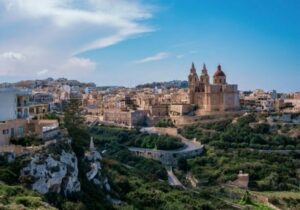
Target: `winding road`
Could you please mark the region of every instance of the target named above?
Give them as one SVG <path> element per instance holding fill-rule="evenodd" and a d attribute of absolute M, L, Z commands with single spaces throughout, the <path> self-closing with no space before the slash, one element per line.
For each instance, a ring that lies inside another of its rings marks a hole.
<path fill-rule="evenodd" d="M 154 127 L 141 128 L 141 132 L 145 132 L 150 134 L 167 135 L 173 136 L 181 139 L 181 140 L 185 147 L 179 149 L 173 150 L 167 150 L 169 151 L 163 150 L 150 149 L 142 148 L 130 147 L 129 150 L 133 152 L 137 155 L 158 160 L 167 166 L 166 167 L 168 177 L 168 181 L 169 185 L 182 187 L 183 189 L 187 189 L 179 180 L 173 172 L 171 165 L 176 165 L 178 157 L 190 157 L 200 155 L 203 151 L 204 146 L 199 142 L 195 140 L 189 140 L 177 133 L 177 129 L 169 129 L 167 133 L 165 129 L 158 129 Z"/>

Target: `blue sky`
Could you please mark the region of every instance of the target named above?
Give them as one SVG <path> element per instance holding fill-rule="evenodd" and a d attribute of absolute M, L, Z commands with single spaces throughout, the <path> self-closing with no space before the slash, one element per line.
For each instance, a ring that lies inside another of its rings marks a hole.
<path fill-rule="evenodd" d="M 52 77 L 66 77 L 83 81 L 92 81 L 99 85 L 120 85 L 131 86 L 142 83 L 156 81 L 183 80 L 187 78 L 191 62 L 194 62 L 199 73 L 204 62 L 207 66 L 209 73 L 213 75 L 217 65 L 221 64 L 227 76 L 228 82 L 238 84 L 241 90 L 261 88 L 268 90 L 275 89 L 281 91 L 300 91 L 300 0 L 253 0 L 249 1 L 235 0 L 87 0 L 43 0 L 38 3 L 34 0 L 0 0 L 0 82 Z"/>

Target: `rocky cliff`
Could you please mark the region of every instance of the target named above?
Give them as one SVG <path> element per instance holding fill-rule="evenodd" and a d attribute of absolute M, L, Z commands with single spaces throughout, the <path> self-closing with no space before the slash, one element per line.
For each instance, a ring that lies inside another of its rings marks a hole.
<path fill-rule="evenodd" d="M 80 191 L 81 187 L 78 178 L 78 163 L 77 158 L 71 147 L 70 142 L 66 141 L 62 141 L 60 142 L 51 144 L 46 148 L 38 152 L 33 154 L 29 157 L 27 165 L 21 170 L 20 179 L 21 182 L 27 184 L 32 189 L 43 194 L 52 192 L 57 193 L 61 193 L 65 195 Z"/>

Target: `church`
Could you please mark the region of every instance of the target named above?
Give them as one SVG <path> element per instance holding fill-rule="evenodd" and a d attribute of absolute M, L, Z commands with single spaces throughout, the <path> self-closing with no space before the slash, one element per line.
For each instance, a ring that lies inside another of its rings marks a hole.
<path fill-rule="evenodd" d="M 239 110 L 240 106 L 238 86 L 234 84 L 227 84 L 226 77 L 225 73 L 222 70 L 221 65 L 218 65 L 217 69 L 213 76 L 213 83 L 211 84 L 207 69 L 204 63 L 200 77 L 198 76 L 194 64 L 192 64 L 188 78 L 188 92 L 189 96 L 190 104 L 195 104 L 198 110 L 198 114 L 206 114 L 218 112 L 232 111 Z"/>

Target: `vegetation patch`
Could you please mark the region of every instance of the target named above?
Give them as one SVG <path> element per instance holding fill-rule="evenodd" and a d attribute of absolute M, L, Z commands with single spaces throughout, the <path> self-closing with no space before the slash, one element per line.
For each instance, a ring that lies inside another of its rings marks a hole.
<path fill-rule="evenodd" d="M 1 209 L 40 209 L 42 210 L 47 209 L 51 210 L 56 208 L 51 207 L 49 204 L 45 203 L 44 198 L 37 193 L 31 191 L 24 188 L 20 186 L 9 186 L 3 183 L 0 183 L 0 197 Z"/>
<path fill-rule="evenodd" d="M 272 128 L 269 124 L 263 123 L 259 123 L 261 116 L 253 114 L 250 114 L 245 116 L 238 118 L 235 123 L 232 123 L 231 120 L 226 120 L 219 122 L 209 123 L 205 124 L 201 123 L 184 127 L 181 134 L 190 139 L 195 138 L 205 144 L 213 146 L 220 149 L 239 148 L 249 148 L 265 150 L 291 150 L 300 149 L 300 137 L 290 137 L 286 135 L 279 134 L 276 126 Z M 216 132 L 210 132 L 203 130 L 203 128 L 208 129 L 215 131 Z"/>
<path fill-rule="evenodd" d="M 182 148 L 184 145 L 179 138 L 173 137 L 172 136 L 152 134 L 142 133 L 137 130 L 131 130 L 120 128 L 111 127 L 103 126 L 99 126 L 91 129 L 91 133 L 95 138 L 95 143 L 98 144 L 112 143 L 117 143 L 126 146 L 146 148 L 152 149 L 171 150 Z"/>

